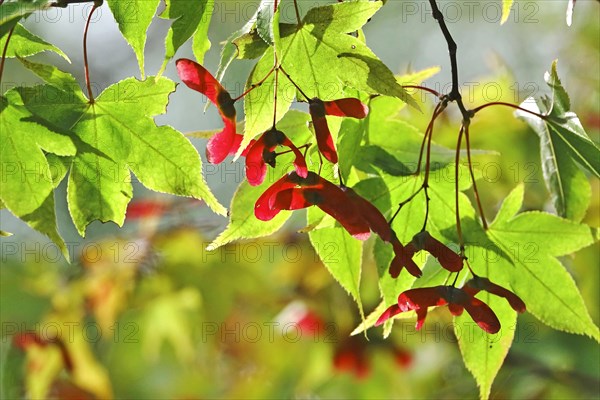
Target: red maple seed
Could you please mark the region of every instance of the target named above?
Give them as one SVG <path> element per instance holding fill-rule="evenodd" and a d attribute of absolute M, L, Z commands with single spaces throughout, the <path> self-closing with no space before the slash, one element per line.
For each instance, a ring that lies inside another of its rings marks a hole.
<path fill-rule="evenodd" d="M 420 250 L 425 250 L 437 259 L 442 267 L 451 272 L 459 272 L 463 266 L 463 261 L 460 255 L 459 255 L 442 243 L 433 237 L 426 231 L 422 231 L 414 236 L 410 243 L 411 246 L 406 246 L 412 251 L 416 252 Z"/>
<path fill-rule="evenodd" d="M 313 172 L 308 172 L 307 178 L 300 178 L 296 172 L 292 172 L 272 185 L 257 201 L 255 207 L 255 215 L 262 220 L 269 220 L 273 218 L 282 210 L 295 210 L 314 205 L 333 217 L 353 236 L 361 240 L 366 240 L 370 235 L 370 229 L 368 224 L 361 216 L 360 211 L 353 202 L 348 199 L 348 195 L 343 189 L 324 179 Z"/>
<path fill-rule="evenodd" d="M 296 146 L 287 138 L 283 132 L 275 129 L 272 129 L 263 133 L 260 138 L 249 146 L 246 156 L 246 176 L 249 183 L 254 186 L 260 185 L 263 182 L 267 172 L 267 164 L 275 166 L 276 155 L 274 151 L 278 145 L 286 146 L 291 149 L 295 156 L 294 164 L 297 174 L 301 177 L 306 178 L 308 174 L 305 158 Z"/>
<path fill-rule="evenodd" d="M 309 111 L 313 124 L 317 141 L 318 148 L 321 153 L 328 160 L 333 163 L 338 163 L 338 158 L 333 139 L 326 120 L 326 115 L 343 117 L 364 118 L 368 113 L 368 107 L 361 103 L 358 99 L 352 98 L 347 98 L 324 102 L 317 98 L 309 100 Z"/>
<path fill-rule="evenodd" d="M 220 132 L 211 137 L 207 145 L 207 157 L 209 162 L 217 164 L 223 161 L 228 155 L 236 153 L 244 136 L 236 133 L 236 111 L 234 105 L 234 101 L 231 96 L 215 78 L 201 65 L 189 59 L 182 58 L 176 61 L 176 65 L 178 73 L 183 82 L 190 88 L 203 94 L 217 107 L 225 125 L 224 129 Z"/>
<path fill-rule="evenodd" d="M 429 307 L 448 305 L 450 312 L 454 315 L 460 315 L 465 308 L 469 314 L 481 329 L 491 334 L 497 333 L 500 329 L 500 322 L 489 306 L 480 300 L 475 298 L 466 291 L 450 286 L 436 286 L 432 287 L 410 289 L 400 294 L 398 298 L 398 303 L 391 306 L 380 316 L 375 325 L 376 326 L 380 325 L 397 314 L 412 310 L 416 312 L 417 316 L 416 330 L 420 329 L 424 323 L 427 313 Z"/>
<path fill-rule="evenodd" d="M 479 291 L 484 290 L 497 296 L 505 298 L 513 309 L 520 313 L 526 312 L 526 306 L 520 297 L 507 289 L 500 286 L 483 277 L 476 276 L 468 281 L 463 288 L 467 292 L 474 297 Z"/>

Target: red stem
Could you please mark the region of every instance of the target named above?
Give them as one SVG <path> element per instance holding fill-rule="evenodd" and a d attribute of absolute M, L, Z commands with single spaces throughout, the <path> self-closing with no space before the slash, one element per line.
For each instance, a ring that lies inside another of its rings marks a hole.
<path fill-rule="evenodd" d="M 474 193 L 475 197 L 478 207 L 484 229 L 487 230 L 488 228 L 487 222 L 484 214 L 483 209 L 478 190 L 472 166 L 471 157 L 470 144 L 469 133 L 469 129 L 468 124 L 465 128 L 465 136 L 467 151 L 468 162 L 469 168 L 470 173 L 473 184 Z"/>
<path fill-rule="evenodd" d="M 301 19 L 297 2 L 297 0 L 294 0 L 293 2 L 294 4 L 296 16 L 298 24 L 299 25 L 301 25 L 302 22 Z"/>
<path fill-rule="evenodd" d="M 441 94 L 433 89 L 422 86 L 416 85 L 402 85 L 403 88 L 408 89 L 417 89 L 425 91 L 430 93 L 434 95 L 439 98 L 442 96 Z"/>
<path fill-rule="evenodd" d="M 233 99 L 234 103 L 235 102 L 246 96 L 248 93 L 257 88 L 260 87 L 273 72 L 276 68 L 272 68 L 266 75 L 263 79 L 256 83 L 251 85 L 248 89 L 239 96 Z"/>
<path fill-rule="evenodd" d="M 460 218 L 459 205 L 459 171 L 460 153 L 462 138 L 463 134 L 465 130 L 464 122 L 461 126 L 458 137 L 456 150 L 455 161 L 455 198 L 456 218 L 456 222 L 457 236 L 458 236 L 461 255 L 464 255 L 464 242 Z"/>
<path fill-rule="evenodd" d="M 437 116 L 437 114 L 441 112 L 442 103 L 441 102 L 436 105 L 436 106 L 433 113 L 432 118 L 425 132 L 421 146 L 417 166 L 417 168 L 414 175 L 418 175 L 420 173 L 423 154 L 426 141 L 428 138 L 428 134 L 430 133 L 430 129 L 432 122 Z"/>
<path fill-rule="evenodd" d="M 426 168 L 424 181 L 424 185 L 427 185 L 430 170 L 431 146 L 434 124 L 435 121 L 440 114 L 444 111 L 447 106 L 447 102 L 442 100 L 435 109 L 429 124 L 426 131 L 426 136 L 429 135 L 427 141 L 426 164 Z M 422 155 L 422 151 L 419 160 L 419 169 Z"/>
<path fill-rule="evenodd" d="M 6 43 L 5 44 L 3 49 L 2 56 L 0 63 L 0 83 L 2 82 L 2 78 L 3 72 L 6 56 L 8 45 L 16 25 L 10 29 L 10 30 L 7 35 Z"/>
<path fill-rule="evenodd" d="M 510 107 L 536 116 L 542 119 L 547 119 L 547 116 L 526 109 L 511 103 L 501 102 L 492 102 L 480 106 L 470 111 L 473 115 L 481 110 L 491 106 L 498 105 Z"/>
<path fill-rule="evenodd" d="M 276 69 L 280 70 L 302 95 L 308 102 L 311 100 L 304 92 L 292 79 L 288 73 L 283 69 L 282 65 L 278 65 L 280 66 Z"/>
<path fill-rule="evenodd" d="M 91 18 L 94 12 L 99 6 L 95 3 L 90 12 L 88 18 L 86 22 L 83 39 L 84 67 L 85 77 L 86 83 L 89 99 L 89 103 L 92 104 L 94 103 L 94 99 L 92 91 L 91 84 L 89 76 L 89 66 L 87 54 L 87 36 L 89 29 Z"/>

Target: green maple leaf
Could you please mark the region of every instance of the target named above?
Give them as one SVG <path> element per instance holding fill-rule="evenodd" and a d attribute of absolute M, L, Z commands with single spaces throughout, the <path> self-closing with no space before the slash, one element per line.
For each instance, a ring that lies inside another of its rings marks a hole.
<path fill-rule="evenodd" d="M 179 48 L 191 37 L 193 37 L 192 49 L 195 57 L 199 64 L 203 62 L 204 55 L 210 48 L 211 44 L 208 38 L 208 30 L 214 7 L 214 0 L 167 0 L 165 9 L 160 15 L 161 18 L 174 20 L 167 34 L 165 42 L 165 59 L 161 68 L 161 72 L 163 71 L 170 59 L 172 59 Z"/>
<path fill-rule="evenodd" d="M 507 282 L 524 301 L 529 311 L 542 322 L 556 329 L 568 332 L 588 335 L 600 341 L 600 334 L 593 322 L 572 277 L 556 257 L 566 255 L 593 244 L 596 240 L 590 227 L 551 214 L 540 212 L 526 212 L 514 215 L 522 205 L 523 191 L 519 186 L 508 198 L 487 232 L 490 239 L 506 254 L 514 265 L 510 270 Z"/>
<path fill-rule="evenodd" d="M 148 29 L 156 12 L 160 0 L 107 0 L 108 5 L 114 17 L 123 36 L 132 48 L 137 58 L 142 79 L 145 75 L 144 62 L 144 52 Z"/>
<path fill-rule="evenodd" d="M 35 35 L 25 28 L 21 23 L 16 24 L 7 49 L 6 56 L 8 58 L 21 57 L 26 57 L 34 55 L 44 51 L 51 51 L 59 55 L 70 62 L 68 56 L 61 50 L 55 46 L 45 41 L 41 38 Z M 6 43 L 7 36 L 0 38 L 0 49 L 3 49 Z"/>
<path fill-rule="evenodd" d="M 245 51 L 239 49 L 249 43 L 254 48 L 259 48 L 263 50 L 255 51 L 252 58 L 257 58 L 262 55 L 269 45 L 261 38 L 256 29 L 256 23 L 258 18 L 259 12 L 269 7 L 273 8 L 273 0 L 261 0 L 256 11 L 244 25 L 244 26 L 230 35 L 224 43 L 221 52 L 219 64 L 217 72 L 215 76 L 217 80 L 221 81 L 231 63 L 236 57 L 245 58 Z M 241 44 L 237 42 L 241 40 Z M 249 34 L 251 36 L 245 36 Z"/>
<path fill-rule="evenodd" d="M 7 2 L 0 7 L 0 38 L 4 37 L 22 18 L 25 18 L 34 12 L 43 10 L 50 7 L 50 3 L 46 0 L 33 0 L 31 1 L 17 1 Z"/>
<path fill-rule="evenodd" d="M 264 82 L 261 86 L 257 87 L 246 95 L 244 102 L 245 121 L 244 138 L 240 149 L 240 153 L 254 137 L 270 128 L 273 124 L 274 97 L 275 79 L 275 71 Z M 295 93 L 295 87 L 288 83 L 282 74 L 279 74 L 277 89 L 277 116 L 276 121 L 281 120 L 291 106 Z M 273 47 L 266 49 L 264 54 L 254 68 L 248 78 L 246 85 L 246 91 L 254 84 L 262 80 L 269 72 L 273 67 Z"/>
<path fill-rule="evenodd" d="M 126 208 L 132 196 L 130 171 L 134 173 L 141 183 L 151 190 L 202 199 L 216 212 L 224 214 L 225 210 L 212 195 L 202 177 L 200 156 L 189 141 L 179 132 L 168 126 L 156 126 L 152 118 L 165 111 L 169 95 L 175 88 L 175 83 L 166 78 L 139 80 L 131 77 L 107 87 L 93 102 L 88 101 L 73 78 L 53 67 L 30 63 L 29 67 L 41 77 L 47 80 L 49 84 L 32 88 L 23 88 L 19 90 L 26 107 L 34 114 L 69 132 L 77 147 L 77 153 L 70 159 L 68 189 L 68 206 L 74 222 L 80 234 L 84 235 L 86 226 L 94 220 L 112 221 L 120 225 L 124 222 Z M 53 104 L 46 101 L 50 96 L 56 100 Z"/>
<path fill-rule="evenodd" d="M 325 266 L 334 278 L 352 297 L 357 303 L 362 320 L 365 321 L 364 313 L 360 293 L 360 289 L 362 258 L 362 249 L 363 243 L 359 240 L 352 237 L 343 227 L 338 226 L 319 228 L 308 232 L 310 242 L 321 260 Z M 307 226 L 315 225 L 324 218 L 325 213 L 316 207 L 309 207 L 307 214 Z"/>
<path fill-rule="evenodd" d="M 255 59 L 261 57 L 270 46 L 260 37 L 256 29 L 243 34 L 235 38 L 231 43 L 235 48 L 237 52 L 235 57 L 239 59 Z"/>
<path fill-rule="evenodd" d="M 2 185 L 0 191 L 0 198 L 4 206 L 16 216 L 22 219 L 33 228 L 46 235 L 60 247 L 64 255 L 68 257 L 64 241 L 57 232 L 53 190 L 55 186 L 52 179 L 50 166 L 47 160 L 45 152 L 50 152 L 60 155 L 67 156 L 75 154 L 76 148 L 71 138 L 60 131 L 46 125 L 44 121 L 37 118 L 23 105 L 16 90 L 13 89 L 0 98 L 0 158 L 2 162 Z"/>
<path fill-rule="evenodd" d="M 531 114 L 517 110 L 516 116 L 525 120 L 540 138 L 540 145 L 541 157 L 544 179 L 549 190 L 556 210 L 559 215 L 579 222 L 584 217 L 591 198 L 591 189 L 586 177 L 576 164 L 578 164 L 597 177 L 600 177 L 600 149 L 589 137 L 582 126 L 576 114 L 570 111 L 570 100 L 558 76 L 556 68 L 557 64 L 555 60 L 550 72 L 546 73 L 545 81 L 552 90 L 552 98 L 547 97 L 537 100 L 530 98 L 520 105 L 524 108 L 548 117 L 543 119 Z"/>
<path fill-rule="evenodd" d="M 501 330 L 495 334 L 489 334 L 478 327 L 467 313 L 454 318 L 454 328 L 463 360 L 467 368 L 473 375 L 480 389 L 480 398 L 485 399 L 489 398 L 492 384 L 506 357 L 514 339 L 517 320 L 517 314 L 510 306 L 506 300 L 487 292 L 480 292 L 476 297 L 492 308 L 501 323 Z M 511 290 L 507 276 L 513 268 L 510 262 L 484 247 L 471 247 L 469 261 L 471 266 L 477 274 L 485 276 L 493 282 Z"/>
<path fill-rule="evenodd" d="M 357 30 L 381 7 L 382 2 L 364 1 L 355 1 L 334 4 L 310 9 L 299 26 L 280 25 L 280 39 L 275 38 L 275 46 L 280 62 L 286 71 L 298 85 L 310 98 L 317 97 L 325 101 L 339 98 L 345 87 L 351 87 L 370 94 L 380 94 L 397 97 L 417 108 L 417 104 L 397 82 L 393 74 L 362 41 L 348 34 Z"/>

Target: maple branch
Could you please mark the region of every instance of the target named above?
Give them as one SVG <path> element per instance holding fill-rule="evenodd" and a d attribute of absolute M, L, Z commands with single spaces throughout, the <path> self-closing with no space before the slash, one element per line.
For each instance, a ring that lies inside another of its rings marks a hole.
<path fill-rule="evenodd" d="M 472 117 L 472 113 L 467 110 L 466 109 L 463 103 L 459 88 L 458 70 L 456 53 L 457 55 L 457 45 L 447 27 L 442 13 L 439 9 L 436 0 L 429 0 L 432 10 L 433 17 L 438 23 L 448 45 L 448 47 L 451 65 L 452 83 L 452 87 L 451 91 L 448 95 L 450 101 L 456 101 L 464 120 L 468 120 Z"/>
<path fill-rule="evenodd" d="M 1 61 L 0 62 L 0 83 L 2 82 L 2 78 L 3 72 L 6 56 L 8 45 L 16 25 L 14 25 L 7 34 L 7 36 L 5 44 L 2 53 Z"/>
<path fill-rule="evenodd" d="M 87 3 L 94 2 L 95 4 L 99 3 L 98 7 L 99 6 L 102 5 L 103 1 L 104 0 L 59 0 L 49 4 L 50 7 L 56 7 L 65 8 L 69 6 L 71 4 L 83 3 Z"/>
<path fill-rule="evenodd" d="M 99 0 L 98 1 L 94 1 L 94 5 L 91 10 L 87 19 L 84 32 L 83 41 L 84 68 L 86 84 L 89 98 L 89 103 L 92 104 L 94 103 L 94 99 L 89 76 L 89 66 L 87 54 L 87 35 L 89 30 L 89 26 L 91 21 L 91 18 L 95 10 L 102 5 L 103 1 Z"/>

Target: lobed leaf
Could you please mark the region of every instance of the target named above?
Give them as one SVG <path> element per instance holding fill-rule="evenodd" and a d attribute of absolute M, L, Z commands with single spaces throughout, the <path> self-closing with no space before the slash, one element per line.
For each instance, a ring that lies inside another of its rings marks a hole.
<path fill-rule="evenodd" d="M 157 10 L 160 0 L 107 0 L 108 5 L 113 15 L 124 38 L 132 48 L 136 56 L 142 78 L 145 78 L 144 56 L 144 52 L 147 36 L 147 31 Z"/>
<path fill-rule="evenodd" d="M 217 80 L 222 81 L 226 71 L 231 63 L 239 54 L 239 50 L 235 42 L 236 40 L 249 33 L 253 35 L 256 34 L 260 38 L 255 29 L 259 11 L 264 8 L 269 6 L 269 4 L 273 5 L 273 0 L 261 0 L 261 1 L 256 11 L 244 25 L 244 26 L 230 35 L 225 42 L 221 51 L 220 61 L 217 72 L 215 76 Z M 268 46 L 264 40 L 260 39 Z M 265 51 L 268 47 L 264 47 Z M 264 54 L 263 50 L 260 54 Z"/>
<path fill-rule="evenodd" d="M 161 18 L 174 20 L 168 31 L 165 42 L 165 59 L 161 68 L 161 72 L 165 68 L 170 59 L 173 58 L 178 49 L 193 35 L 193 42 L 192 49 L 197 62 L 203 63 L 204 54 L 210 47 L 210 42 L 208 38 L 208 29 L 211 19 L 214 6 L 214 0 L 197 0 L 191 2 L 187 0 L 167 0 L 165 9 L 160 15 Z"/>
<path fill-rule="evenodd" d="M 380 94 L 397 97 L 417 108 L 417 104 L 397 82 L 393 74 L 362 41 L 344 33 L 358 29 L 382 4 L 378 2 L 347 2 L 313 8 L 306 16 L 300 26 L 280 26 L 280 40 L 276 41 L 275 45 L 279 59 L 285 70 L 307 95 L 310 98 L 317 97 L 324 101 L 339 99 L 344 87 L 351 87 L 370 94 Z M 358 13 L 347 21 L 336 18 L 338 9 L 344 9 L 348 7 L 357 10 L 365 6 L 368 10 Z"/>
<path fill-rule="evenodd" d="M 30 1 L 26 1 L 8 2 L 0 7 L 0 38 L 2 38 L 23 18 L 25 18 L 34 12 L 43 10 L 49 8 L 51 3 L 46 0 L 32 0 Z"/>
<path fill-rule="evenodd" d="M 59 48 L 43 40 L 43 39 L 27 30 L 22 24 L 17 23 L 14 28 L 6 54 L 6 58 L 23 57 L 27 57 L 46 51 L 54 52 L 69 62 L 71 61 L 66 54 Z M 0 40 L 0 49 L 3 49 L 6 43 L 6 37 L 2 37 Z"/>
<path fill-rule="evenodd" d="M 34 229 L 46 235 L 58 245 L 64 255 L 68 258 L 68 254 L 63 240 L 57 231 L 53 192 L 54 186 L 51 174 L 51 170 L 43 150 L 61 155 L 75 155 L 75 146 L 71 138 L 53 129 L 29 112 L 22 102 L 17 91 L 13 89 L 0 98 L 0 159 L 2 159 L 3 180 L 0 192 L 0 198 L 5 207 L 15 215 L 23 220 Z"/>
<path fill-rule="evenodd" d="M 141 81 L 134 78 L 129 78 L 108 87 L 91 103 L 87 101 L 78 88 L 74 92 L 73 85 L 59 86 L 64 81 L 71 82 L 66 75 L 50 68 L 29 66 L 52 83 L 22 93 L 26 108 L 68 133 L 73 140 L 77 149 L 75 156 L 71 159 L 68 187 L 68 203 L 70 212 L 77 229 L 83 235 L 88 224 L 94 220 L 113 221 L 119 225 L 124 222 L 126 208 L 132 196 L 130 169 L 134 172 L 142 184 L 153 190 L 202 199 L 216 212 L 224 214 L 225 210 L 210 192 L 201 174 L 201 160 L 196 150 L 182 134 L 167 126 L 156 126 L 152 117 L 165 111 L 169 94 L 174 91 L 175 85 L 170 79 L 163 78 Z M 53 104 L 51 110 L 43 97 L 38 95 L 40 91 L 65 100 L 60 104 Z"/>
<path fill-rule="evenodd" d="M 590 227 L 549 214 L 538 212 L 530 212 L 519 214 L 515 217 L 510 217 L 510 212 L 503 212 L 490 226 L 487 232 L 490 239 L 507 254 L 515 268 L 510 270 L 508 278 L 517 295 L 521 297 L 530 312 L 544 323 L 556 329 L 579 334 L 585 334 L 600 341 L 600 333 L 590 317 L 574 280 L 564 267 L 555 257 L 576 251 L 591 244 L 596 240 Z M 508 201 L 514 203 L 509 208 L 515 209 L 517 193 Z"/>

